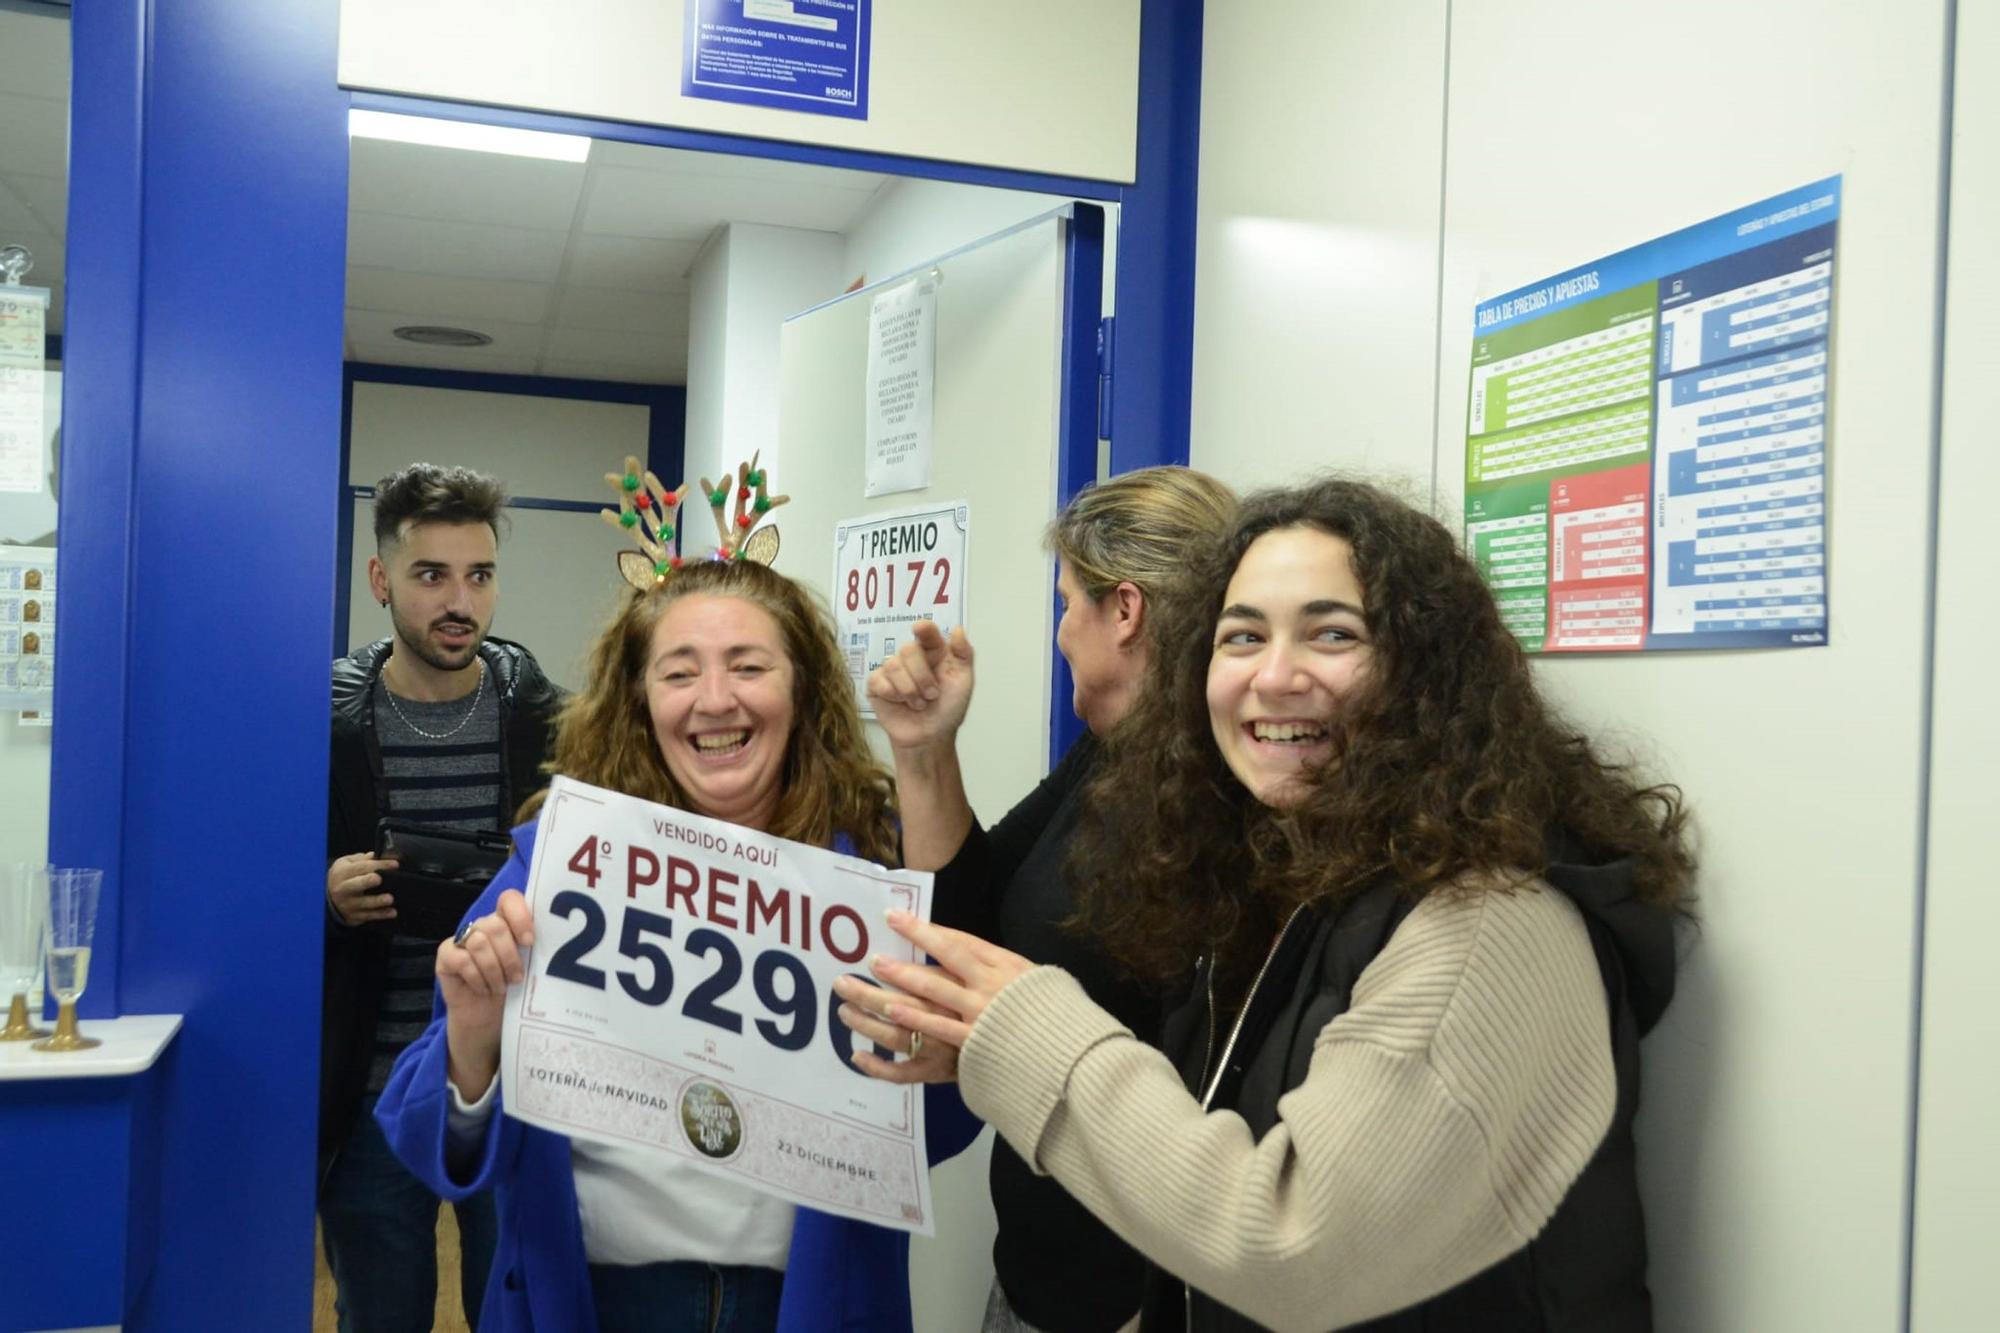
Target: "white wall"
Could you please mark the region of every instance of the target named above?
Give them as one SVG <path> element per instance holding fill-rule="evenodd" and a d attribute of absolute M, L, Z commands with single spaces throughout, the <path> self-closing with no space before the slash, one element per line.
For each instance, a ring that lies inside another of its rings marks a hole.
<path fill-rule="evenodd" d="M 842 238 L 832 233 L 746 223 L 729 223 L 703 249 L 692 272 L 689 386 L 689 434 L 683 480 L 713 479 L 760 451 L 762 466 L 780 480 L 785 475 L 779 447 L 778 402 L 779 329 L 785 319 L 840 293 Z"/>
<path fill-rule="evenodd" d="M 868 209 L 846 233 L 841 271 L 849 282 L 875 283 L 886 280 L 959 247 L 1062 205 L 1068 199 L 1049 195 L 911 178 L 891 178 L 882 185 Z"/>
<path fill-rule="evenodd" d="M 875 284 L 1073 201 L 1067 197 L 911 178 L 891 178 L 881 187 L 871 205 L 847 232 L 842 269 L 848 281 Z M 1105 211 L 1103 314 L 1115 313 L 1115 278 L 1119 205 L 1091 200 Z"/>
<path fill-rule="evenodd" d="M 856 282 L 879 282 L 1069 202 L 1056 196 L 910 178 L 889 178 L 845 235 L 739 223 L 722 226 L 707 240 L 691 268 L 686 464 L 686 478 L 712 477 L 759 448 L 767 465 L 778 461 L 778 329 L 784 320 L 838 295 Z M 1105 290 L 1108 310 L 1114 252 L 1108 237 Z M 1110 207 L 1107 230 L 1115 232 L 1116 205 Z"/>
<path fill-rule="evenodd" d="M 1472 308 L 1477 300 L 1788 188 L 1843 172 L 1831 477 L 1832 644 L 1826 649 L 1540 662 L 1539 678 L 1576 719 L 1685 785 L 1701 822 L 1703 928 L 1666 1021 L 1648 1042 L 1639 1140 L 1660 1325 L 1665 1330 L 1878 1329 L 1898 1326 L 1908 1139 L 1925 646 L 1924 589 L 1944 10 L 1934 3 L 1605 5 L 1582 0 L 1472 0 L 1416 5 L 1383 0 L 1259 0 L 1206 14 L 1194 460 L 1241 483 L 1279 480 L 1313 466 L 1411 475 L 1456 525 Z M 1938 755 L 1960 774 L 1990 749 Z"/>
<path fill-rule="evenodd" d="M 780 330 L 785 319 L 838 294 L 844 285 L 840 275 L 843 241 L 835 234 L 749 224 L 731 224 L 727 438 L 723 465 L 729 465 L 753 450 L 762 450 L 765 467 L 784 468 L 778 427 Z"/>
<path fill-rule="evenodd" d="M 728 346 L 730 226 L 721 226 L 712 231 L 689 270 L 690 301 L 683 478 L 661 478 L 670 489 L 686 477 L 715 476 L 724 454 Z"/>
<path fill-rule="evenodd" d="M 350 87 L 722 132 L 1117 181 L 1132 180 L 1136 137 L 1139 0 L 1010 0 L 1007 4 L 933 3 L 899 0 L 874 5 L 869 115 L 862 121 L 681 97 L 682 5 L 649 0 L 426 0 L 342 0 L 339 79 Z"/>
<path fill-rule="evenodd" d="M 1242 488 L 1276 484 L 1336 463 L 1430 483 L 1444 76 L 1444 5 L 1403 0 L 1254 0 L 1205 10 L 1191 463 Z"/>
<path fill-rule="evenodd" d="M 1704 939 L 1685 964 L 1681 995 L 1648 1045 L 1640 1146 L 1662 1323 L 1673 1329 L 1893 1328 L 1900 1315 L 1911 1039 L 1920 764 L 1918 699 L 1924 672 L 1924 579 L 1937 215 L 1943 4 L 1887 0 L 1830 7 L 1804 0 L 1748 7 L 1720 0 L 1644 8 L 1555 0 L 1509 4 L 1483 0 L 1453 7 L 1439 419 L 1464 421 L 1475 300 L 1836 171 L 1845 175 L 1837 268 L 1828 528 L 1832 642 L 1826 649 L 1544 662 L 1541 677 L 1585 724 L 1652 738 L 1662 769 L 1688 788 L 1702 825 Z M 1627 58 L 1567 58 L 1560 78 L 1523 77 L 1555 53 L 1699 53 L 1701 72 L 1673 95 L 1638 91 Z M 1438 437 L 1440 492 L 1456 493 L 1464 442 L 1448 431 Z M 1803 77 L 1773 78 L 1774 59 Z"/>
<path fill-rule="evenodd" d="M 1993 449 L 1989 387 L 2000 352 L 2000 331 L 1989 313 L 2000 300 L 2000 259 L 1989 240 L 1992 221 L 2000 211 L 2000 10 L 1990 3 L 1958 6 L 1947 329 L 1940 471 L 1936 653 L 1932 718 L 1931 799 L 1924 966 L 1912 1328 L 1919 1330 L 1972 1328 L 1993 1322 L 1992 1267 L 2000 1248 L 2000 1156 L 1993 1133 L 2000 1096 L 2000 970 L 1993 963 L 1994 942 L 2000 940 L 2000 896 L 1993 892 L 1991 829 L 2000 781 L 2000 711 L 1994 696 L 1994 663 L 2000 660 L 2000 624 L 1990 610 L 1990 497 L 2000 493 L 2000 452 Z"/>
<path fill-rule="evenodd" d="M 650 410 L 643 406 L 362 382 L 354 384 L 349 481 L 370 487 L 381 477 L 416 461 L 469 467 L 498 476 L 515 496 L 614 503 L 602 474 L 619 469 L 626 455 L 646 458 Z M 493 632 L 526 645 L 554 680 L 571 689 L 582 683 L 582 657 L 625 587 L 615 571 L 615 553 L 631 543 L 594 514 L 510 508 L 500 553 L 500 592 Z M 389 615 L 371 599 L 366 578 L 366 561 L 374 552 L 371 502 L 357 501 L 350 561 L 349 647 L 389 634 Z"/>

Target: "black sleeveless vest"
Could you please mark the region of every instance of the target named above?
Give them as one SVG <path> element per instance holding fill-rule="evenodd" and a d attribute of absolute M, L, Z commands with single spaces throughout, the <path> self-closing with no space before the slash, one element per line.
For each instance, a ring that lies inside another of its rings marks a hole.
<path fill-rule="evenodd" d="M 1627 991 L 1627 965 L 1611 928 L 1593 914 L 1590 902 L 1573 894 L 1585 916 L 1608 995 L 1617 1095 L 1613 1120 L 1604 1140 L 1543 1231 L 1528 1245 L 1458 1286 L 1416 1306 L 1347 1328 L 1362 1333 L 1649 1333 L 1652 1326 L 1632 1128 L 1639 1090 L 1639 1029 Z M 1308 907 L 1293 920 L 1256 986 L 1209 1106 L 1236 1110 L 1259 1139 L 1275 1125 L 1279 1097 L 1304 1082 L 1317 1033 L 1349 1007 L 1355 982 L 1416 904 L 1384 885 L 1354 898 L 1330 919 Z M 1142 1327 L 1148 1333 L 1185 1329 L 1197 1333 L 1259 1329 L 1260 1325 L 1156 1268 L 1149 1271 Z M 1230 1034 L 1213 1029 L 1205 968 L 1190 998 L 1168 1016 L 1161 1045 L 1198 1098 Z"/>

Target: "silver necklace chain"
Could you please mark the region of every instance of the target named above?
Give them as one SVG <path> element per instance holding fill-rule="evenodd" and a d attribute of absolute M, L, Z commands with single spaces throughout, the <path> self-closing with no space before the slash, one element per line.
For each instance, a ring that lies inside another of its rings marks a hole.
<path fill-rule="evenodd" d="M 424 738 L 435 741 L 450 739 L 464 729 L 477 713 L 484 689 L 485 673 L 483 659 L 477 659 L 479 663 L 478 681 L 472 701 L 466 713 L 455 726 L 445 732 L 432 732 L 416 725 L 401 708 L 395 693 L 384 679 L 384 691 L 393 709 L 406 728 Z"/>

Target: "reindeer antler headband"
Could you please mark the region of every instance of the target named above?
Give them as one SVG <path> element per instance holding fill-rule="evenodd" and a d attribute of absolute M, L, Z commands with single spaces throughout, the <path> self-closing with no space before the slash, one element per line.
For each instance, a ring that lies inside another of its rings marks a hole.
<path fill-rule="evenodd" d="M 647 592 L 665 582 L 682 564 L 682 534 L 675 520 L 690 488 L 686 483 L 669 492 L 651 470 L 642 472 L 637 457 L 627 456 L 624 474 L 608 473 L 604 477 L 619 495 L 619 509 L 599 511 L 606 522 L 630 532 L 639 550 L 620 551 L 617 561 L 621 576 L 634 588 Z M 749 560 L 769 566 L 778 554 L 780 541 L 777 527 L 757 527 L 772 510 L 788 502 L 790 496 L 769 496 L 765 472 L 757 466 L 759 453 L 739 466 L 734 479 L 735 509 L 733 522 L 724 515 L 730 499 L 732 477 L 725 471 L 719 488 L 702 477 L 701 488 L 717 528 L 718 544 L 707 557 L 712 560 Z"/>

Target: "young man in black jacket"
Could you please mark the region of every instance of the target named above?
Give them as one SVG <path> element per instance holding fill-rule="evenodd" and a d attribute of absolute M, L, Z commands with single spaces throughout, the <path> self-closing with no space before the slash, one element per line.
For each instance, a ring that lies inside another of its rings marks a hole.
<path fill-rule="evenodd" d="M 344 1333 L 430 1329 L 435 1298 L 437 1199 L 396 1161 L 370 1114 L 396 1056 L 429 1022 L 437 940 L 398 931 L 392 862 L 375 858 L 378 820 L 386 817 L 462 830 L 506 831 L 520 802 L 546 782 L 541 769 L 559 693 L 524 647 L 488 637 L 498 594 L 498 531 L 505 495 L 496 480 L 464 469 L 415 464 L 378 484 L 374 519 L 377 553 L 369 562 L 370 590 L 390 614 L 393 633 L 333 663 L 320 1130 L 319 1212 Z M 475 1325 L 493 1251 L 495 1220 L 490 1195 L 457 1204 L 464 1308 Z"/>

